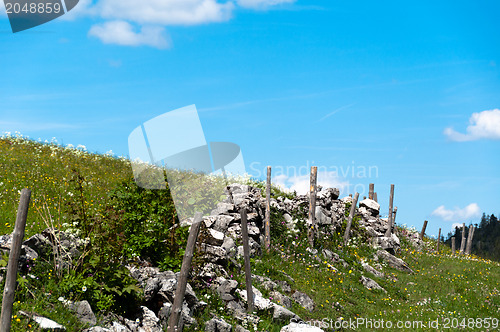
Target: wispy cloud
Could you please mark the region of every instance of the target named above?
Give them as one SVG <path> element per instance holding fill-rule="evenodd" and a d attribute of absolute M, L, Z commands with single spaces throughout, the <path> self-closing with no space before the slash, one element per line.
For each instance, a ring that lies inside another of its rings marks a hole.
<path fill-rule="evenodd" d="M 460 221 L 464 222 L 471 218 L 478 217 L 481 215 L 481 211 L 477 203 L 472 203 L 463 208 L 455 207 L 452 209 L 448 209 L 443 205 L 436 208 L 430 215 L 436 216 L 446 221 L 452 221 L 456 222 Z"/>
<path fill-rule="evenodd" d="M 351 103 L 353 104 L 346 105 L 338 108 L 322 117 L 318 122 L 320 122 L 326 119 L 339 112 L 343 110 L 351 107 L 355 105 L 355 103 Z"/>
<path fill-rule="evenodd" d="M 477 140 L 482 139 L 500 140 L 500 109 L 494 109 L 477 113 L 473 113 L 469 120 L 469 124 L 466 129 L 466 133 L 461 133 L 456 131 L 451 127 L 445 128 L 444 133 L 450 140 L 460 142 Z"/>

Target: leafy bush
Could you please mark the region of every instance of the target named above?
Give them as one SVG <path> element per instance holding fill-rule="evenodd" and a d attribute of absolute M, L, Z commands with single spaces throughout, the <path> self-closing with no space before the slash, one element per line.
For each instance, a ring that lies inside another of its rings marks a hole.
<path fill-rule="evenodd" d="M 179 227 L 175 206 L 168 190 L 150 190 L 142 188 L 136 185 L 131 177 L 115 190 L 111 196 L 112 208 L 121 215 L 121 225 L 117 225 L 122 231 L 125 240 L 123 244 L 122 253 L 125 258 L 132 259 L 139 257 L 165 269 L 179 269 L 181 265 L 188 234 L 187 227 Z"/>

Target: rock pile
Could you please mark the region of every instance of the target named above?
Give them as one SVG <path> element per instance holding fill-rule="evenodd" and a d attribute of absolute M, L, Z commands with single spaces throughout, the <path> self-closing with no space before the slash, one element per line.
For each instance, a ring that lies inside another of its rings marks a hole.
<path fill-rule="evenodd" d="M 209 216 L 203 217 L 197 251 L 201 253 L 204 264 L 192 271 L 192 277 L 217 293 L 227 309 L 241 323 L 234 328 L 222 319 L 215 317 L 206 323 L 206 331 L 247 331 L 245 327 L 255 325 L 260 321 L 258 316 L 246 313 L 247 293 L 227 271 L 229 265 L 239 267 L 238 258 L 243 256 L 240 209 L 244 208 L 247 213 L 249 239 L 252 258 L 261 254 L 261 246 L 264 242 L 263 229 L 263 222 L 265 214 L 265 200 L 261 195 L 260 190 L 247 185 L 233 184 L 228 187 L 232 194 L 232 200 L 228 199 L 218 204 Z M 154 267 L 127 266 L 131 274 L 144 291 L 145 303 L 137 309 L 135 316 L 127 318 L 116 316 L 100 326 L 93 326 L 85 331 L 89 332 L 110 331 L 132 332 L 139 331 L 161 332 L 166 326 L 171 310 L 178 278 L 178 274 L 171 271 L 161 271 Z M 293 301 L 312 312 L 315 307 L 314 301 L 306 294 L 292 289 L 294 280 L 287 276 L 287 281 L 270 279 L 266 277 L 252 275 L 255 308 L 260 312 L 268 311 L 276 322 L 300 321 L 299 317 L 290 310 Z M 56 255 L 57 263 L 64 268 L 69 267 L 73 258 L 77 258 L 81 253 L 84 242 L 71 234 L 52 229 L 48 229 L 39 234 L 34 235 L 23 243 L 20 267 L 24 269 L 35 261 L 38 256 Z M 400 244 L 398 236 L 394 234 L 386 238 L 387 220 L 380 217 L 380 205 L 373 200 L 365 199 L 360 202 L 356 220 L 371 238 L 372 244 L 380 249 L 377 253 L 378 259 L 385 262 L 389 265 L 407 272 L 413 272 L 407 264 L 393 255 L 399 250 Z M 339 189 L 323 188 L 319 186 L 317 195 L 315 213 L 318 230 L 320 234 L 337 236 L 346 218 L 347 204 L 352 203 L 350 196 L 339 200 Z M 309 202 L 307 194 L 290 199 L 282 197 L 271 198 L 271 206 L 281 212 L 290 230 L 297 231 L 297 222 L 308 222 L 299 211 L 307 211 Z M 193 316 L 196 312 L 202 309 L 208 304 L 199 300 L 192 287 L 188 284 L 182 310 L 180 324 L 184 326 L 191 326 L 197 323 Z M 91 325 L 97 324 L 88 303 L 68 303 L 83 320 Z M 324 258 L 333 263 L 348 265 L 339 255 L 325 249 L 321 253 Z M 385 290 L 370 278 L 362 276 L 359 281 L 368 288 Z M 385 277 L 384 273 L 363 262 L 363 270 L 377 277 Z M 9 250 L 12 239 L 8 235 L 0 236 L 0 250 Z M 264 298 L 260 290 L 270 293 L 270 298 Z M 182 224 L 190 225 L 194 219 L 186 219 Z M 316 249 L 309 249 L 316 257 L 320 255 Z M 287 326 L 282 331 L 293 331 L 292 326 Z"/>

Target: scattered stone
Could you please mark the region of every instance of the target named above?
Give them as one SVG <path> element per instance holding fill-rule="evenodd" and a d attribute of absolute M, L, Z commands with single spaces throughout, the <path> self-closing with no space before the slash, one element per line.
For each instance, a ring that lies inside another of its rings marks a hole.
<path fill-rule="evenodd" d="M 375 289 L 384 291 L 386 293 L 388 292 L 378 284 L 378 283 L 371 279 L 367 277 L 361 276 L 360 281 L 366 288 L 371 289 Z"/>
<path fill-rule="evenodd" d="M 409 267 L 407 263 L 384 250 L 378 250 L 376 254 L 379 258 L 385 261 L 390 266 L 404 272 L 410 273 L 414 273 L 414 271 Z"/>
<path fill-rule="evenodd" d="M 231 332 L 232 330 L 232 326 L 221 318 L 213 318 L 205 323 L 205 331 L 208 332 Z"/>
<path fill-rule="evenodd" d="M 83 330 L 83 332 L 107 332 L 111 331 L 109 329 L 98 326 L 96 326 Z"/>
<path fill-rule="evenodd" d="M 270 300 L 263 297 L 261 292 L 259 290 L 252 286 L 253 293 L 254 299 L 254 307 L 259 310 L 265 311 L 270 309 L 273 308 L 273 304 Z M 236 291 L 243 300 L 246 304 L 247 302 L 247 293 L 246 289 L 244 290 L 239 289 Z"/>
<path fill-rule="evenodd" d="M 307 310 L 311 312 L 313 311 L 315 306 L 314 302 L 307 294 L 297 291 L 292 295 L 292 299 Z"/>
<path fill-rule="evenodd" d="M 300 319 L 296 314 L 280 305 L 276 304 L 274 304 L 273 309 L 273 320 L 276 321 L 289 321 L 292 319 Z"/>
<path fill-rule="evenodd" d="M 234 330 L 236 331 L 234 332 L 251 332 L 240 325 L 237 325 Z"/>
<path fill-rule="evenodd" d="M 288 293 L 291 292 L 291 287 L 288 283 L 288 282 L 282 280 L 278 280 L 280 281 L 277 281 L 277 283 L 281 288 L 283 291 Z"/>
<path fill-rule="evenodd" d="M 88 301 L 84 300 L 80 301 L 69 304 L 68 308 L 72 311 L 76 313 L 76 315 L 81 322 L 88 324 L 92 326 L 96 324 L 96 318 Z"/>
<path fill-rule="evenodd" d="M 44 330 L 45 329 L 53 331 L 62 331 L 67 329 L 62 325 L 52 320 L 42 316 L 38 316 L 37 314 L 29 314 L 25 312 L 19 310 L 19 314 L 27 317 L 31 319 L 37 323 L 39 325 L 40 329 Z"/>
<path fill-rule="evenodd" d="M 284 295 L 277 291 L 271 291 L 270 294 L 271 300 L 284 307 L 288 309 L 289 309 L 292 307 L 292 303 L 291 299 L 287 296 Z"/>
<path fill-rule="evenodd" d="M 371 273 L 376 276 L 381 278 L 385 278 L 385 277 L 384 273 L 381 272 L 376 269 L 367 263 L 364 263 L 363 261 L 362 265 L 363 269 L 368 272 Z"/>

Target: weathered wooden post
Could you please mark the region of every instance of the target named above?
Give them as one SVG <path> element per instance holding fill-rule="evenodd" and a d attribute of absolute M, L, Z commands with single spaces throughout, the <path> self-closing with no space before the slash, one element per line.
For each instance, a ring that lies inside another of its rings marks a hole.
<path fill-rule="evenodd" d="M 250 260 L 250 254 L 249 241 L 247 221 L 247 216 L 245 208 L 241 208 L 240 211 L 242 232 L 242 236 L 244 253 L 244 259 L 246 280 L 247 296 L 247 301 L 248 305 L 247 312 L 253 312 L 254 308 L 254 299 L 252 287 L 252 282 Z"/>
<path fill-rule="evenodd" d="M 395 224 L 397 211 L 398 209 L 397 205 L 394 209 L 393 214 L 393 219 L 392 219 L 394 226 Z"/>
<path fill-rule="evenodd" d="M 11 325 L 11 319 L 15 293 L 19 257 L 24 236 L 25 229 L 28 212 L 31 193 L 31 190 L 24 188 L 21 192 L 13 236 L 11 248 L 9 255 L 8 266 L 6 276 L 6 280 L 3 294 L 2 307 L 0 319 L 0 332 L 6 332 L 10 331 Z"/>
<path fill-rule="evenodd" d="M 439 254 L 440 244 L 441 232 L 441 228 L 439 228 L 438 236 L 437 247 L 437 251 Z"/>
<path fill-rule="evenodd" d="M 317 169 L 316 165 L 311 167 L 310 179 L 309 214 L 309 224 L 308 235 L 309 245 L 313 248 L 314 243 L 316 224 L 315 212 L 316 208 L 316 191 L 317 173 Z"/>
<path fill-rule="evenodd" d="M 167 332 L 177 332 L 179 331 L 178 327 L 179 319 L 181 315 L 182 307 L 187 284 L 187 279 L 191 268 L 191 264 L 194 250 L 200 228 L 200 226 L 202 219 L 202 212 L 196 212 L 193 223 L 191 227 L 184 256 L 178 281 L 177 283 L 175 295 L 171 313 L 168 321 Z"/>
<path fill-rule="evenodd" d="M 472 247 L 472 242 L 474 234 L 475 228 L 474 224 L 469 227 L 469 232 L 467 240 L 466 253 L 466 255 L 470 255 Z"/>
<path fill-rule="evenodd" d="M 350 211 L 344 236 L 344 244 L 347 244 L 348 241 L 350 236 L 350 231 L 352 223 L 353 218 L 354 216 L 357 203 L 359 197 L 359 193 L 356 193 L 352 201 Z"/>
<path fill-rule="evenodd" d="M 462 237 L 460 250 L 460 254 L 464 254 L 466 240 L 465 237 L 465 223 L 463 223 L 462 228 Z"/>
<path fill-rule="evenodd" d="M 455 237 L 451 237 L 452 254 L 453 255 L 455 255 L 456 248 L 455 247 Z"/>
<path fill-rule="evenodd" d="M 369 194 L 368 198 L 372 200 L 374 199 L 374 183 L 370 183 L 369 186 Z"/>
<path fill-rule="evenodd" d="M 373 195 L 373 199 L 376 203 L 377 201 L 378 203 L 377 194 L 375 191 Z"/>
<path fill-rule="evenodd" d="M 267 173 L 266 194 L 266 204 L 265 225 L 265 246 L 267 251 L 269 252 L 270 248 L 270 210 L 271 188 L 271 166 L 267 166 Z"/>
<path fill-rule="evenodd" d="M 393 208 L 394 188 L 394 184 L 391 184 L 390 195 L 389 204 L 388 223 L 388 228 L 385 234 L 386 237 L 390 237 L 392 233 L 393 223 Z"/>
<path fill-rule="evenodd" d="M 423 240 L 423 239 L 426 229 L 428 221 L 426 220 L 425 219 L 420 235 L 420 239 Z"/>

